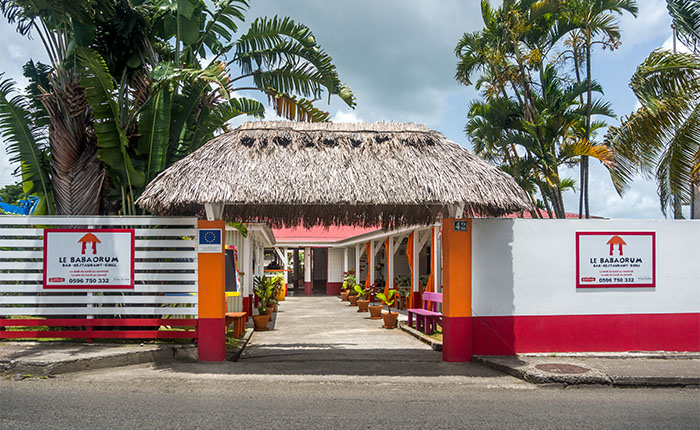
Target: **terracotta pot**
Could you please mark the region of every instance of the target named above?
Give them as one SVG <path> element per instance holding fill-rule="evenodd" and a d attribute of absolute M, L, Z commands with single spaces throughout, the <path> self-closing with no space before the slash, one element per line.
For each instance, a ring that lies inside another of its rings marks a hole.
<path fill-rule="evenodd" d="M 270 305 L 270 308 L 269 306 L 264 314 L 265 315 L 269 317 L 269 315 L 270 317 L 273 311 L 273 309 Z"/>
<path fill-rule="evenodd" d="M 257 331 L 267 331 L 268 329 L 269 315 L 264 314 L 266 315 L 255 315 L 253 316 L 254 326 L 254 330 Z"/>
<path fill-rule="evenodd" d="M 346 291 L 341 291 L 341 300 L 344 301 L 349 301 L 349 300 L 348 296 L 350 291 L 348 290 L 344 290 Z"/>
<path fill-rule="evenodd" d="M 357 306 L 357 302 L 359 297 L 355 295 L 351 295 L 353 296 L 349 296 L 349 302 L 350 302 L 349 306 Z"/>
<path fill-rule="evenodd" d="M 383 328 L 392 329 L 397 327 L 398 316 L 398 312 L 390 313 L 383 312 L 382 315 L 384 322 Z"/>
<path fill-rule="evenodd" d="M 370 315 L 370 319 L 380 319 L 383 307 L 383 305 L 369 305 L 368 308 Z"/>
<path fill-rule="evenodd" d="M 272 304 L 270 307 L 271 310 L 272 308 L 272 312 L 276 312 L 278 307 L 278 304 Z"/>
<path fill-rule="evenodd" d="M 370 301 L 368 300 L 357 300 L 358 310 L 358 312 L 367 312 Z"/>

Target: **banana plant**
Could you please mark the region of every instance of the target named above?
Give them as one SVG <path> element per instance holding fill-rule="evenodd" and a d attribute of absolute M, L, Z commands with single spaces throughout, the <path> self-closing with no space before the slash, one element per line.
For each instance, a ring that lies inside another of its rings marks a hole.
<path fill-rule="evenodd" d="M 391 309 L 391 307 L 394 303 L 397 297 L 398 291 L 394 289 L 391 289 L 385 294 L 382 292 L 376 294 L 376 297 L 380 300 L 386 305 L 388 309 L 388 313 L 392 314 Z"/>

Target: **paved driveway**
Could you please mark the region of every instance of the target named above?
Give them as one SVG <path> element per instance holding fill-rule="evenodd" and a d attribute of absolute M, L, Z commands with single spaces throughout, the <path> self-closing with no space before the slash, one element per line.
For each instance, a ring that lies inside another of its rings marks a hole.
<path fill-rule="evenodd" d="M 369 313 L 358 313 L 356 307 L 349 307 L 347 302 L 342 302 L 336 297 L 290 297 L 281 303 L 271 330 L 267 332 L 255 332 L 249 347 L 239 362 L 243 366 L 273 364 L 279 374 L 329 374 L 404 376 L 455 376 L 459 375 L 494 376 L 499 373 L 476 364 L 458 364 L 442 363 L 442 353 L 433 351 L 430 347 L 398 329 L 390 330 L 382 328 L 382 320 L 369 320 Z"/>

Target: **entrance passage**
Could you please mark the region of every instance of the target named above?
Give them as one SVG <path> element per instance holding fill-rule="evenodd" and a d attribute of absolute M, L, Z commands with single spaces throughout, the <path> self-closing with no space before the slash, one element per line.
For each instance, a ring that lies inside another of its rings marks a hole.
<path fill-rule="evenodd" d="M 239 363 L 245 366 L 254 363 L 266 363 L 265 367 L 281 374 L 319 374 L 324 375 L 337 374 L 360 375 L 434 375 L 441 366 L 442 355 L 399 329 L 389 330 L 381 328 L 382 320 L 369 320 L 369 313 L 357 313 L 357 307 L 349 307 L 347 302 L 341 302 L 337 296 L 313 296 L 309 297 L 289 297 L 281 303 L 270 332 L 255 332 L 249 347 Z"/>

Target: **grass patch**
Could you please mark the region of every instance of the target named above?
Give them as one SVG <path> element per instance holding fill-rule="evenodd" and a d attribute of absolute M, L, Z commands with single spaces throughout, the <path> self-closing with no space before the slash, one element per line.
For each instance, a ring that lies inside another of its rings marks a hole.
<path fill-rule="evenodd" d="M 442 328 L 438 326 L 437 330 L 434 331 L 428 336 L 438 341 L 442 342 L 443 338 Z"/>
<path fill-rule="evenodd" d="M 233 331 L 228 331 L 226 334 L 226 350 L 227 352 L 231 352 L 238 348 L 241 344 L 243 338 L 235 338 L 233 335 Z"/>

